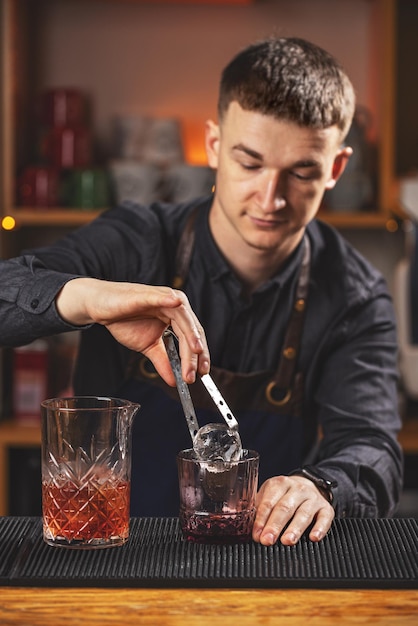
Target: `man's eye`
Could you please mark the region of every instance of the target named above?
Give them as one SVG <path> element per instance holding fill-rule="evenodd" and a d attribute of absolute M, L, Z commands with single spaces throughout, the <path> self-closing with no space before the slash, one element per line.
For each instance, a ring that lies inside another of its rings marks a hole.
<path fill-rule="evenodd" d="M 241 163 L 241 167 L 246 170 L 256 170 L 260 168 L 260 166 L 259 164 Z"/>
<path fill-rule="evenodd" d="M 290 172 L 292 176 L 298 180 L 305 181 L 309 181 L 315 179 L 315 174 L 311 173 L 307 173 L 301 174 L 301 173 L 297 171 L 293 171 L 291 172 Z"/>

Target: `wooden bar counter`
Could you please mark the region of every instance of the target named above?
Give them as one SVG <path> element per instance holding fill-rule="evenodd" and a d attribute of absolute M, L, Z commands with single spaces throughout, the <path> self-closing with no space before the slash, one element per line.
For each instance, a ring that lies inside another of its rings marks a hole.
<path fill-rule="evenodd" d="M 267 548 L 254 543 L 219 546 L 190 544 L 182 540 L 177 518 L 131 518 L 130 540 L 123 547 L 104 550 L 69 550 L 47 546 L 43 540 L 41 518 L 0 518 L 0 626 L 106 626 L 111 625 L 190 626 L 341 626 L 356 624 L 404 626 L 418 623 L 418 526 L 416 520 L 356 519 L 335 520 L 326 538 L 318 544 L 312 544 L 305 535 L 296 546 L 291 548 L 278 544 Z"/>
<path fill-rule="evenodd" d="M 390 626 L 416 625 L 418 621 L 418 590 L 350 590 L 264 589 L 175 589 L 21 588 L 2 587 L 0 591 L 0 625 L 5 626 L 13 625 L 28 626 L 89 626 L 130 625 L 169 626 L 225 626 L 232 624 L 239 626 L 255 626 L 259 624 L 270 626 L 339 626 L 355 624 L 368 624 Z"/>

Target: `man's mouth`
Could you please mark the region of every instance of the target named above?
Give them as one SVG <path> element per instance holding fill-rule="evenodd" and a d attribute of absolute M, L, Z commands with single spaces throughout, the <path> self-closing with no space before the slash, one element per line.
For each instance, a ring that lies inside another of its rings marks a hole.
<path fill-rule="evenodd" d="M 279 227 L 288 221 L 282 216 L 268 219 L 259 217 L 258 216 L 248 215 L 249 218 L 252 223 L 260 228 L 266 229 L 266 230 L 270 229 L 274 229 Z"/>

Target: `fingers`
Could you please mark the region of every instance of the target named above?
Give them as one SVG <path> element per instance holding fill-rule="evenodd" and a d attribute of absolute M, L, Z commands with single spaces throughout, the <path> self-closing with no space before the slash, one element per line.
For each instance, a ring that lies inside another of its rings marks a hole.
<path fill-rule="evenodd" d="M 176 385 L 175 378 L 169 361 L 164 343 L 162 337 L 150 348 L 143 353 L 151 360 L 160 376 L 164 379 L 166 383 L 172 386 Z M 194 382 L 196 377 L 196 370 L 199 368 L 204 371 L 209 371 L 209 358 L 202 352 L 203 365 L 199 363 L 199 356 L 192 352 L 186 350 L 186 356 L 184 356 L 185 352 L 184 349 L 180 351 L 183 355 L 181 358 L 182 372 L 182 376 L 185 381 L 190 384 Z"/>
<path fill-rule="evenodd" d="M 283 545 L 293 545 L 297 543 L 305 531 L 311 524 L 313 519 L 315 519 L 314 524 L 309 534 L 310 541 L 318 542 L 325 537 L 330 527 L 335 515 L 334 511 L 330 505 L 323 498 L 324 504 L 315 514 L 309 514 L 309 510 L 305 510 L 301 507 L 295 515 L 291 522 L 282 535 L 280 540 Z"/>
<path fill-rule="evenodd" d="M 159 341 L 149 349 L 143 351 L 143 354 L 147 356 L 153 364 L 156 370 L 163 380 L 169 385 L 174 387 L 176 383 L 172 368 L 168 359 L 166 349 L 162 337 Z"/>
<path fill-rule="evenodd" d="M 174 379 L 162 339 L 162 334 L 165 328 L 171 326 L 179 340 L 179 351 L 182 368 L 182 377 L 188 383 L 194 383 L 197 373 L 203 375 L 209 372 L 210 366 L 210 358 L 204 330 L 192 309 L 186 295 L 182 292 L 166 287 L 157 287 L 145 285 L 131 285 L 134 294 L 127 304 L 125 298 L 123 314 L 119 314 L 118 323 L 118 333 L 123 323 L 132 333 L 129 341 L 135 344 L 134 349 L 142 352 L 151 360 L 159 373 L 168 384 L 175 385 Z"/>
<path fill-rule="evenodd" d="M 190 305 L 186 296 L 183 292 L 176 292 L 179 299 L 179 304 L 171 308 L 167 311 L 167 315 L 170 319 L 170 324 L 179 341 L 179 353 L 181 361 L 183 379 L 190 384 L 196 381 L 196 373 L 203 375 L 208 373 L 210 369 L 210 359 L 209 352 L 204 331 L 198 319 L 194 313 Z"/>
<path fill-rule="evenodd" d="M 313 541 L 319 541 L 325 536 L 330 527 L 335 515 L 333 508 L 321 494 L 312 482 L 305 478 L 297 476 L 279 476 L 268 480 L 262 486 L 257 497 L 257 513 L 253 529 L 253 539 L 265 545 L 272 545 L 280 538 L 282 545 L 293 545 L 297 543 L 302 535 L 314 521 L 308 537 Z"/>
<path fill-rule="evenodd" d="M 176 333 L 179 340 L 179 353 L 181 361 L 182 373 L 183 380 L 190 384 L 194 383 L 196 379 L 196 373 L 203 375 L 209 373 L 210 367 L 210 360 L 209 353 L 204 332 L 196 330 L 196 334 L 194 338 L 186 334 Z M 173 330 L 176 328 L 174 324 Z"/>

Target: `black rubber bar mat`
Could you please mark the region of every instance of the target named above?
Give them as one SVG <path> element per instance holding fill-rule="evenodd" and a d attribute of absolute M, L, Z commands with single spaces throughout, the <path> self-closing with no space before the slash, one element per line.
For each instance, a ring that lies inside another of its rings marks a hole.
<path fill-rule="evenodd" d="M 418 521 L 413 519 L 336 519 L 325 540 L 314 544 L 305 536 L 293 547 L 284 546 L 279 543 L 271 547 L 265 547 L 255 543 L 229 545 L 225 546 L 190 544 L 182 540 L 177 518 L 135 518 L 131 520 L 130 540 L 123 547 L 84 551 L 51 547 L 43 542 L 41 520 L 37 518 L 0 517 L 0 585 L 16 586 L 91 587 L 189 587 L 272 588 L 417 588 L 418 560 Z"/>

